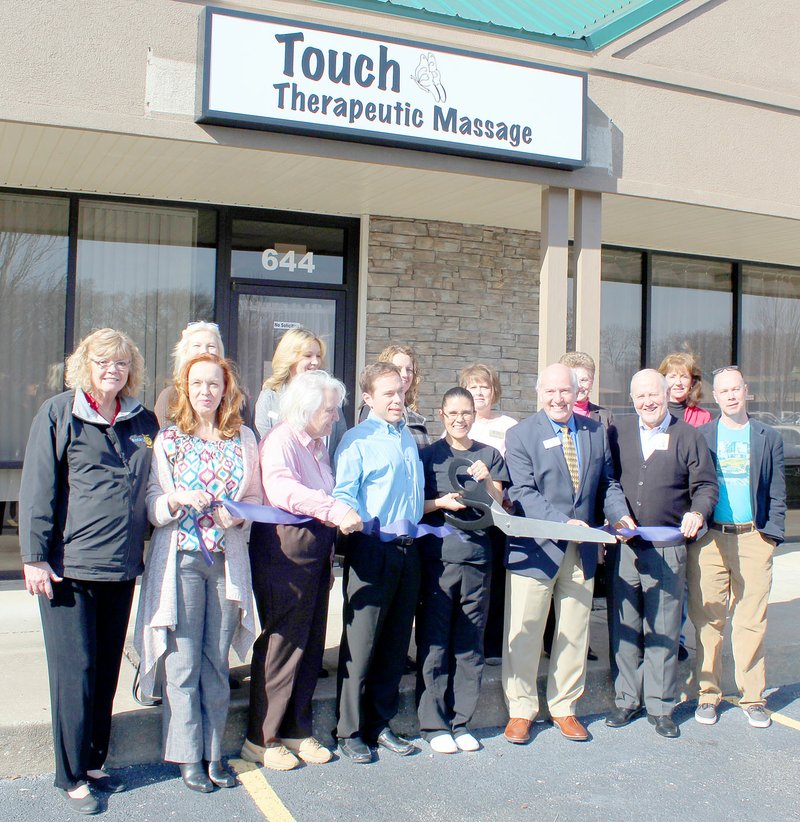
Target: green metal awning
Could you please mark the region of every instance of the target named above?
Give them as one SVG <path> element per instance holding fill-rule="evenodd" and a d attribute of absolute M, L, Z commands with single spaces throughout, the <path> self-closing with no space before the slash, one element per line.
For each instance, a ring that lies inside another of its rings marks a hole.
<path fill-rule="evenodd" d="M 321 0 L 333 4 L 488 32 L 500 35 L 532 40 L 585 51 L 595 51 L 679 4 L 685 0 Z"/>

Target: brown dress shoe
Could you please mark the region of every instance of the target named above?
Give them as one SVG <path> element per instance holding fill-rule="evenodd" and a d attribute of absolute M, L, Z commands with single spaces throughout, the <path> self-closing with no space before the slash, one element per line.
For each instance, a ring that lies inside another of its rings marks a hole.
<path fill-rule="evenodd" d="M 589 739 L 589 733 L 579 720 L 573 714 L 561 717 L 551 716 L 551 720 L 560 730 L 563 736 L 574 741 L 585 741 Z"/>
<path fill-rule="evenodd" d="M 529 741 L 530 737 L 530 729 L 533 724 L 531 720 L 520 718 L 511 718 L 508 723 L 505 729 L 504 734 L 505 739 L 510 742 L 516 744 L 523 744 Z"/>

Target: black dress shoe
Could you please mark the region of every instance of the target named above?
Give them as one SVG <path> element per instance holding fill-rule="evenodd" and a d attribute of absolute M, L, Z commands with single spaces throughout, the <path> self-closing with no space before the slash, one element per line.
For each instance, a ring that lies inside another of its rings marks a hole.
<path fill-rule="evenodd" d="M 207 793 L 214 791 L 214 786 L 206 773 L 202 762 L 197 762 L 193 763 L 180 763 L 179 766 L 184 783 L 190 790 Z"/>
<path fill-rule="evenodd" d="M 99 813 L 101 809 L 100 803 L 90 792 L 86 797 L 76 798 L 71 798 L 67 790 L 59 789 L 65 800 L 68 807 L 75 812 L 85 815 L 93 815 Z"/>
<path fill-rule="evenodd" d="M 416 746 L 404 739 L 395 735 L 389 728 L 385 728 L 381 733 L 376 740 L 377 745 L 385 748 L 396 754 L 403 756 L 409 755 L 417 750 Z"/>
<path fill-rule="evenodd" d="M 118 793 L 123 792 L 128 788 L 123 782 L 108 774 L 98 778 L 93 777 L 87 774 L 87 781 L 91 787 L 106 793 Z"/>
<path fill-rule="evenodd" d="M 338 744 L 338 748 L 342 755 L 348 758 L 356 764 L 366 764 L 371 762 L 373 757 L 370 747 L 358 736 L 349 738 L 339 739 Z"/>
<path fill-rule="evenodd" d="M 217 760 L 208 762 L 208 775 L 210 780 L 216 785 L 221 788 L 233 788 L 236 784 L 236 778 L 222 765 L 221 761 Z"/>
<path fill-rule="evenodd" d="M 650 724 L 655 726 L 656 733 L 666 738 L 676 738 L 680 736 L 679 730 L 676 724 L 670 716 L 656 716 L 648 714 L 648 720 Z"/>
<path fill-rule="evenodd" d="M 630 709 L 617 707 L 608 713 L 605 720 L 605 724 L 609 727 L 614 728 L 620 728 L 626 726 L 642 713 L 643 709 L 640 707 Z"/>

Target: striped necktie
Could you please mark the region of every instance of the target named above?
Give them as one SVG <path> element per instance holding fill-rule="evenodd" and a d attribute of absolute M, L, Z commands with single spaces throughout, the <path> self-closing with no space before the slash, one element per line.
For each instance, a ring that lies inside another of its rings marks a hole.
<path fill-rule="evenodd" d="M 579 468 L 575 444 L 568 425 L 561 425 L 560 428 L 562 435 L 562 448 L 574 489 L 577 492 L 580 482 Z"/>

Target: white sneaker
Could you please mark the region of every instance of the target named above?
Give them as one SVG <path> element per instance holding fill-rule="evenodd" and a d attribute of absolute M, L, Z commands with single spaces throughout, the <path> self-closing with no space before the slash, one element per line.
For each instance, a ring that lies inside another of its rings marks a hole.
<path fill-rule="evenodd" d="M 452 736 L 446 732 L 435 736 L 430 739 L 429 742 L 431 748 L 434 752 L 442 754 L 453 754 L 458 752 L 459 748 Z"/>
<path fill-rule="evenodd" d="M 760 728 L 768 728 L 771 724 L 771 720 L 763 705 L 757 704 L 753 704 L 743 709 L 751 727 Z"/>
<path fill-rule="evenodd" d="M 477 739 L 470 733 L 463 733 L 454 738 L 455 743 L 460 750 L 466 752 L 475 752 L 480 750 L 481 746 Z"/>

